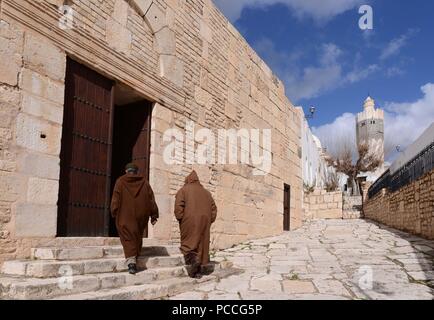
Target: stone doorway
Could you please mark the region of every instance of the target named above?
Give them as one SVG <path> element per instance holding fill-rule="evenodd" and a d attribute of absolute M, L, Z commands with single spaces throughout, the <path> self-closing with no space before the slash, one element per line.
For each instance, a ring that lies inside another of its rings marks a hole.
<path fill-rule="evenodd" d="M 284 209 L 283 226 L 283 230 L 286 231 L 290 231 L 290 186 L 286 184 L 284 186 Z"/>
<path fill-rule="evenodd" d="M 118 236 L 109 210 L 112 191 L 116 180 L 122 173 L 126 163 L 134 161 L 139 165 L 141 174 L 149 176 L 150 139 L 152 103 L 124 85 L 118 84 L 85 66 L 68 58 L 65 86 L 65 101 L 60 162 L 60 179 L 58 205 L 58 237 L 99 237 Z"/>

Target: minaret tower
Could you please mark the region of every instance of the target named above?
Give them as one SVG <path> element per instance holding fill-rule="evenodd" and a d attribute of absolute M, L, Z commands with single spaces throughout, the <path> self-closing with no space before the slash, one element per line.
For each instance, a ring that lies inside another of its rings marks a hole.
<path fill-rule="evenodd" d="M 384 111 L 381 109 L 375 108 L 375 101 L 369 95 L 364 104 L 364 108 L 363 112 L 357 114 L 357 128 L 356 126 L 357 141 L 358 145 L 363 144 L 368 144 L 370 151 L 371 152 L 379 156 L 384 164 Z"/>

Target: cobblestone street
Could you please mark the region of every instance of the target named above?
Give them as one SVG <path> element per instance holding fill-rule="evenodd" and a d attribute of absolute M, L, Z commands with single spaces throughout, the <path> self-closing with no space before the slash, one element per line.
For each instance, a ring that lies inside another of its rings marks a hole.
<path fill-rule="evenodd" d="M 242 269 L 243 273 L 223 279 L 219 282 L 209 283 L 199 286 L 193 291 L 186 292 L 173 297 L 172 299 L 346 299 L 433 299 L 434 293 L 432 288 L 434 281 L 433 261 L 434 257 L 434 241 L 429 241 L 364 220 L 321 220 L 309 224 L 298 230 L 275 237 L 250 241 L 232 248 L 216 253 L 212 260 L 219 261 L 228 260 L 233 262 L 235 267 Z"/>

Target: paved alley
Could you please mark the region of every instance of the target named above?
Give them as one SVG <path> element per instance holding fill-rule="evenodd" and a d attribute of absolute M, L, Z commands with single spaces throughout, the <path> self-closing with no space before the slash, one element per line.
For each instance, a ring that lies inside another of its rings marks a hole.
<path fill-rule="evenodd" d="M 228 260 L 233 262 L 235 267 L 242 269 L 243 273 L 226 278 L 216 282 L 200 285 L 193 291 L 185 292 L 170 299 L 341 299 L 433 299 L 434 270 L 433 266 L 434 252 L 434 241 L 426 240 L 364 220 L 322 220 L 311 223 L 296 231 L 286 233 L 276 237 L 250 241 L 232 248 L 218 252 L 211 259 L 217 261 Z"/>

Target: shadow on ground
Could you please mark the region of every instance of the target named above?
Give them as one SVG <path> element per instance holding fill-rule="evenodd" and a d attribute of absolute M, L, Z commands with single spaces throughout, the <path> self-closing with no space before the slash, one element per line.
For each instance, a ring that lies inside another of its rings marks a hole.
<path fill-rule="evenodd" d="M 369 219 L 364 220 L 375 225 L 379 228 L 392 234 L 398 238 L 393 248 L 389 250 L 390 253 L 387 257 L 392 261 L 401 267 L 403 271 L 407 274 L 410 282 L 415 283 L 423 284 L 430 287 L 434 301 L 434 241 L 425 239 L 415 235 L 402 231 L 393 228 Z M 378 285 L 374 290 L 382 290 L 381 285 Z"/>

